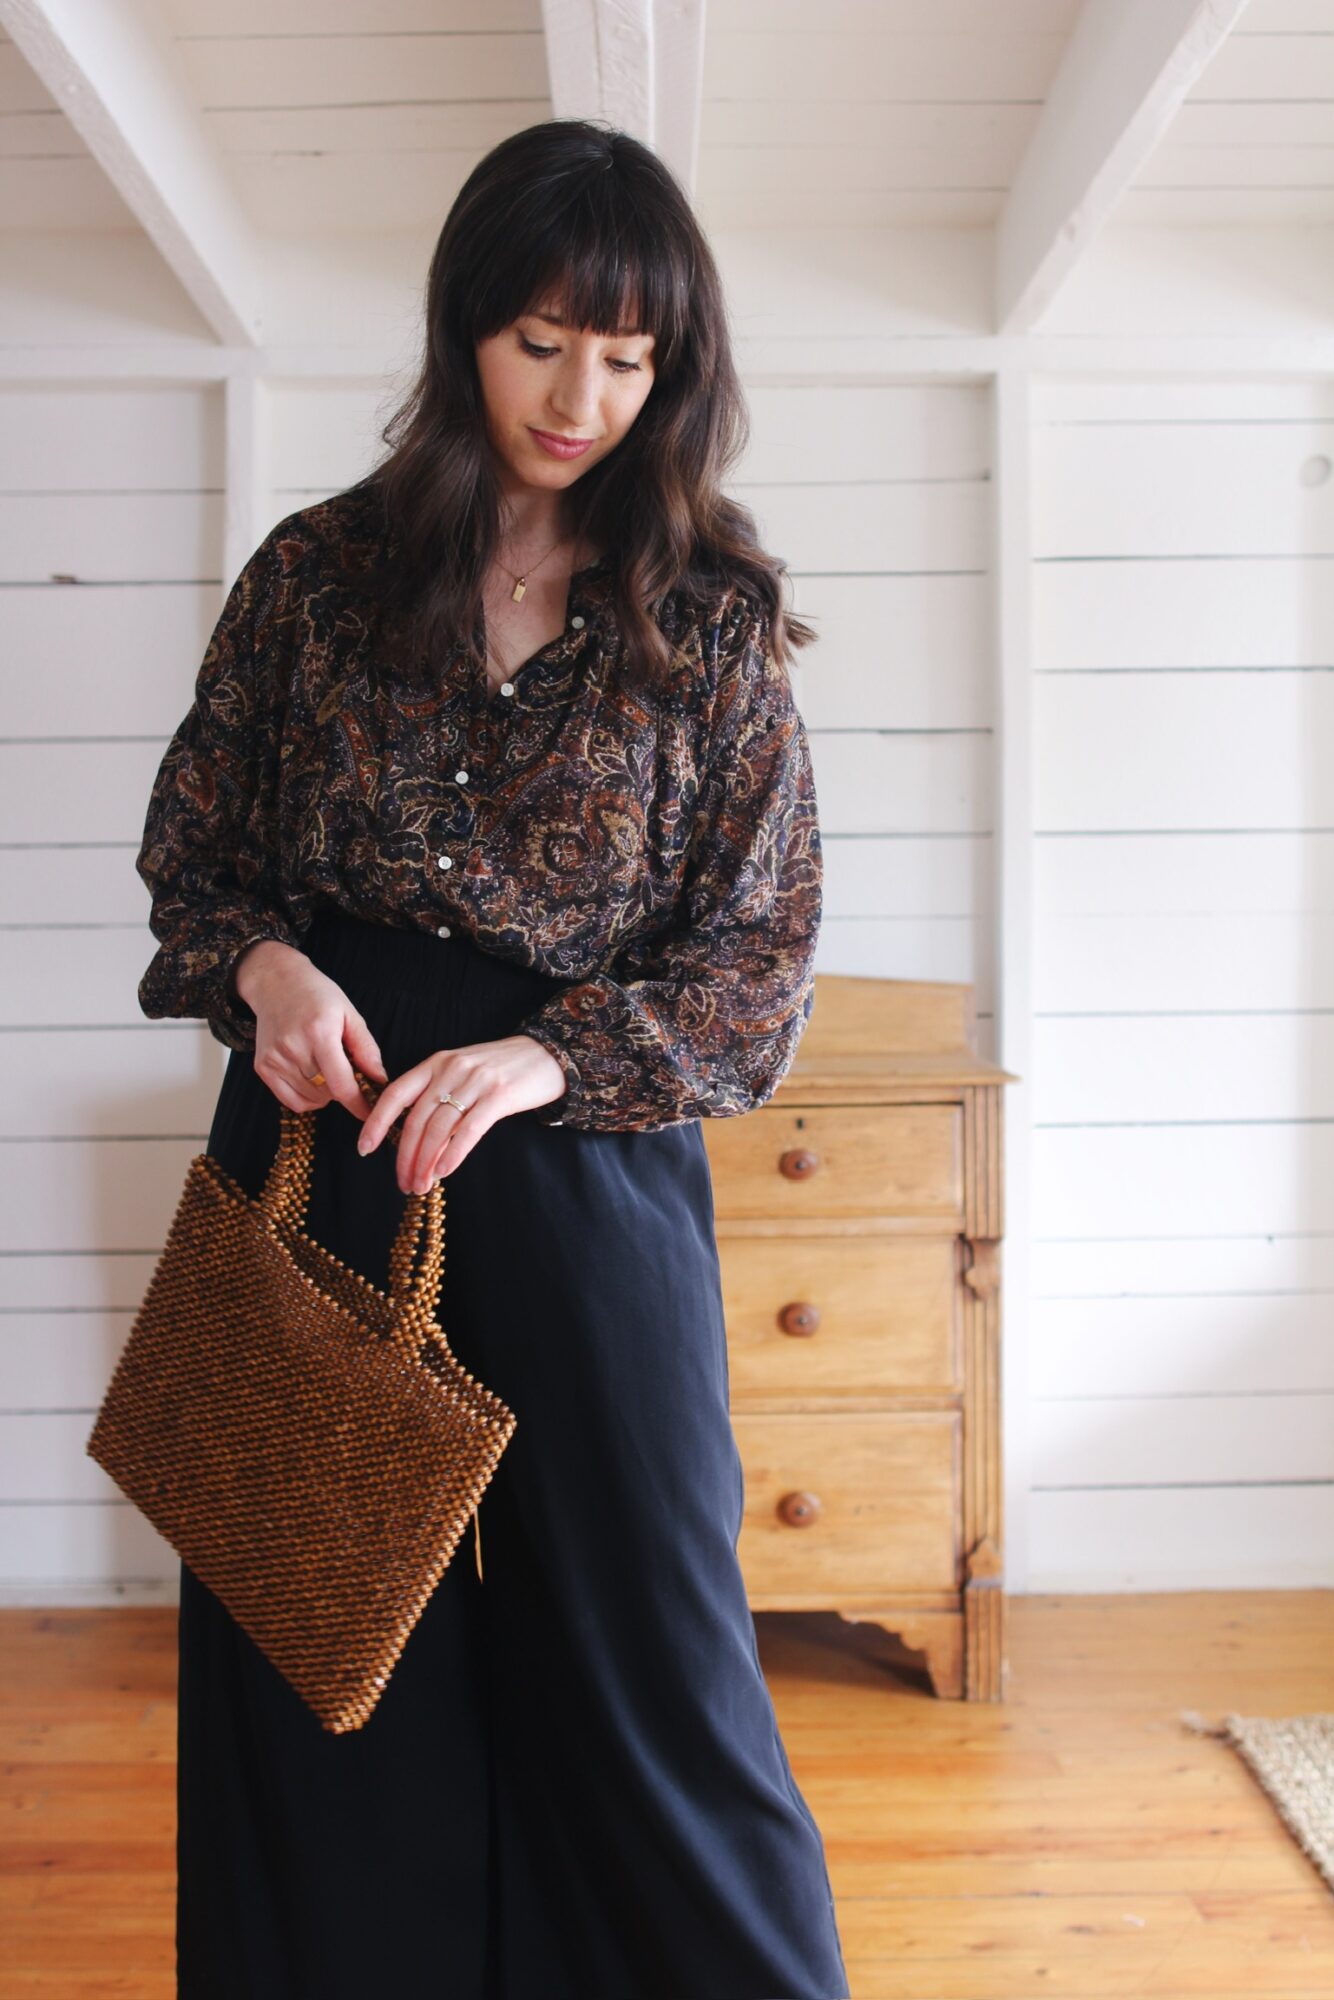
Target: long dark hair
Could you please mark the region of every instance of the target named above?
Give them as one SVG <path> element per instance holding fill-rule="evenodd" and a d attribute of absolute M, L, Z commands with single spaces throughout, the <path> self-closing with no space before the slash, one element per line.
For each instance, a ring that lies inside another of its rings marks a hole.
<path fill-rule="evenodd" d="M 378 494 L 392 554 L 379 582 L 390 610 L 406 614 L 412 649 L 430 663 L 457 643 L 480 664 L 482 585 L 502 538 L 501 496 L 491 459 L 474 347 L 553 294 L 568 324 L 608 335 L 629 323 L 654 336 L 654 379 L 648 396 L 621 444 L 584 476 L 570 496 L 589 540 L 607 548 L 616 617 L 633 679 L 650 682 L 673 658 L 673 646 L 656 619 L 673 591 L 700 603 L 724 603 L 736 588 L 768 614 L 768 645 L 779 664 L 818 635 L 783 604 L 785 563 L 761 549 L 752 512 L 721 492 L 721 482 L 749 441 L 749 418 L 733 359 L 724 295 L 713 256 L 680 185 L 652 150 L 614 127 L 572 119 L 540 122 L 501 141 L 474 167 L 448 213 L 432 256 L 426 285 L 424 357 L 411 389 L 379 433 L 390 452 L 353 491 Z"/>

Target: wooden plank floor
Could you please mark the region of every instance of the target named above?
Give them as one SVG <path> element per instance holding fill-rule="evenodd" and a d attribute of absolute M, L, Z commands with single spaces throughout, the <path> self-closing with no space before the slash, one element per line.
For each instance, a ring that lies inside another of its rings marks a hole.
<path fill-rule="evenodd" d="M 1183 1729 L 1177 1712 L 1290 1714 L 1334 1709 L 1334 1592 L 1275 1592 L 1013 1599 L 1008 1701 L 989 1707 L 936 1701 L 909 1655 L 883 1633 L 820 1615 L 758 1616 L 761 1652 L 795 1773 L 824 1833 L 855 2000 L 1078 2000 L 1083 1996 L 1168 2000 L 1325 2000 L 1334 1990 L 1334 1896 L 1292 1840 L 1235 1751 Z M 0 1990 L 7 2000 L 172 1999 L 175 1612 L 171 1609 L 0 1611 L 4 1834 L 0 1878 Z"/>

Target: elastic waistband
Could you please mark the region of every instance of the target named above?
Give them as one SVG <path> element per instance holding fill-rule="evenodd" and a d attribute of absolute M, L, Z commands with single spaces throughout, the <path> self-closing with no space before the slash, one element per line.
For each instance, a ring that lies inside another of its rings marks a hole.
<path fill-rule="evenodd" d="M 302 948 L 314 959 L 327 954 L 345 962 L 351 959 L 373 968 L 408 976 L 438 971 L 448 959 L 477 953 L 477 945 L 458 925 L 445 939 L 433 932 L 365 920 L 337 909 L 323 909 L 315 913 Z"/>
<path fill-rule="evenodd" d="M 409 990 L 425 995 L 468 997 L 469 1003 L 492 1010 L 519 1007 L 552 993 L 564 982 L 549 974 L 486 951 L 460 925 L 453 925 L 446 939 L 431 931 L 363 920 L 339 909 L 317 910 L 301 946 L 314 963 L 340 981 L 353 979 L 370 988 L 381 987 Z"/>

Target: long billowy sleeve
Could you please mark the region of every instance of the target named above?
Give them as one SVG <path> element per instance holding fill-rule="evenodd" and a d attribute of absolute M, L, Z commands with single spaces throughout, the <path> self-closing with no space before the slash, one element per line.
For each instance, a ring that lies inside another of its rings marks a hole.
<path fill-rule="evenodd" d="M 704 771 L 699 785 L 682 894 L 671 927 L 629 944 L 607 970 L 566 987 L 520 1026 L 553 1054 L 566 1074 L 566 1092 L 536 1112 L 541 1121 L 590 1131 L 655 1130 L 695 1118 L 741 1115 L 768 1101 L 790 1067 L 813 1004 L 815 952 L 822 911 L 822 854 L 809 741 L 786 674 L 769 651 L 767 613 L 751 605 L 724 622 Z"/>
<path fill-rule="evenodd" d="M 231 1049 L 254 1049 L 255 1014 L 230 988 L 231 970 L 245 945 L 265 937 L 300 946 L 300 935 L 281 894 L 273 834 L 279 748 L 274 681 L 282 654 L 276 614 L 283 572 L 276 530 L 252 554 L 232 587 L 198 670 L 193 704 L 169 743 L 152 788 L 136 869 L 153 896 L 148 926 L 160 945 L 138 984 L 138 1001 L 147 1017 L 202 1017 L 216 1038 Z"/>

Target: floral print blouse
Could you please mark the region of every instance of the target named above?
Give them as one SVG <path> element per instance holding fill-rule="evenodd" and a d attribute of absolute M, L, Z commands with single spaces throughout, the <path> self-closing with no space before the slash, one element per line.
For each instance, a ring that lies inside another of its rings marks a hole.
<path fill-rule="evenodd" d="M 621 684 L 608 555 L 571 577 L 564 630 L 495 689 L 459 648 L 425 688 L 395 693 L 377 659 L 375 606 L 360 583 L 377 551 L 378 513 L 356 487 L 280 520 L 249 559 L 231 589 L 198 671 L 193 704 L 168 745 L 151 792 L 136 869 L 152 894 L 150 928 L 159 945 L 137 989 L 146 1016 L 199 1016 L 229 1049 L 254 1050 L 256 1017 L 228 984 L 241 949 L 262 937 L 300 945 L 317 911 L 333 907 L 387 925 L 466 935 L 482 949 L 567 982 L 521 1025 L 561 1063 L 567 1091 L 533 1115 L 585 1131 L 655 1130 L 699 1117 L 740 1115 L 767 1101 L 791 1065 L 813 1001 L 813 964 L 822 903 L 821 845 L 808 739 L 786 677 L 766 646 L 766 613 L 734 588 L 704 605 L 672 593 L 657 619 L 674 646 L 673 670 L 646 695 Z"/>

